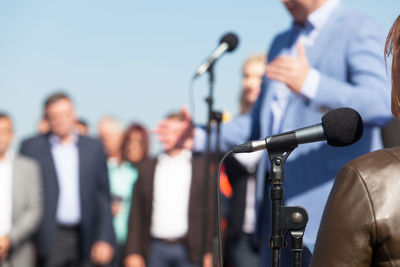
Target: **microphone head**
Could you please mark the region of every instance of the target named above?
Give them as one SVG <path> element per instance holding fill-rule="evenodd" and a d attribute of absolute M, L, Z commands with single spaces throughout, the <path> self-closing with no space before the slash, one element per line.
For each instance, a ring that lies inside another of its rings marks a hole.
<path fill-rule="evenodd" d="M 228 45 L 227 51 L 230 52 L 236 49 L 237 46 L 239 42 L 237 35 L 231 32 L 230 33 L 226 33 L 222 38 L 221 37 L 220 44 L 225 43 Z"/>
<path fill-rule="evenodd" d="M 340 108 L 331 111 L 325 114 L 322 118 L 322 124 L 324 128 L 327 139 L 327 143 L 332 146 L 339 147 L 350 145 L 358 141 L 361 137 L 363 133 L 363 122 L 361 117 L 358 112 L 350 108 Z"/>

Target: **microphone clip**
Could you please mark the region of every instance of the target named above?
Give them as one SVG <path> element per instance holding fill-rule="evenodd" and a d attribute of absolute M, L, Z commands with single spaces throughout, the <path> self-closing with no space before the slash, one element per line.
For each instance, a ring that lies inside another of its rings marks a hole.
<path fill-rule="evenodd" d="M 268 149 L 267 150 L 271 165 L 271 167 L 269 179 L 273 184 L 276 183 L 281 184 L 284 178 L 284 165 L 286 161 L 289 156 L 297 147 L 298 146 L 296 142 L 294 142 L 289 145 L 279 145 L 277 144 L 282 144 L 281 142 L 273 143 L 274 145 L 269 146 L 270 142 L 267 141 L 268 145 Z"/>

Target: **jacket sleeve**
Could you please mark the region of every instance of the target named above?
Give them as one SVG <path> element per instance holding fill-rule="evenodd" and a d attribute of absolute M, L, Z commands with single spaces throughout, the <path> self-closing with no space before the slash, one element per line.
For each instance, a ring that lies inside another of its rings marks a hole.
<path fill-rule="evenodd" d="M 371 266 L 373 248 L 369 245 L 374 243 L 376 238 L 375 221 L 372 204 L 366 187 L 357 170 L 350 165 L 345 165 L 340 171 L 337 176 L 326 206 L 318 234 L 311 266 L 333 266 L 347 266 L 352 267 Z"/>
<path fill-rule="evenodd" d="M 111 204 L 111 200 L 109 182 L 107 167 L 106 162 L 106 156 L 104 152 L 103 148 L 99 143 L 98 147 L 99 151 L 98 150 L 97 175 L 97 193 L 99 202 L 100 212 L 100 221 L 99 225 L 97 241 L 103 241 L 113 245 L 115 244 L 115 240 L 114 231 L 112 223 Z"/>
<path fill-rule="evenodd" d="M 146 230 L 142 227 L 144 227 L 145 221 L 146 216 L 145 211 L 146 204 L 142 196 L 142 180 L 140 168 L 138 168 L 139 176 L 137 181 L 133 189 L 133 196 L 131 201 L 131 205 L 129 217 L 129 221 L 128 234 L 126 242 L 126 249 L 125 254 L 128 255 L 135 254 L 139 254 L 146 258 L 146 243 L 143 239 L 146 234 Z"/>
<path fill-rule="evenodd" d="M 21 242 L 30 237 L 39 225 L 43 211 L 42 188 L 42 179 L 40 169 L 38 165 L 32 161 L 28 161 L 30 162 L 25 163 L 26 167 L 26 172 L 24 172 L 30 176 L 25 178 L 26 182 L 29 186 L 28 190 L 24 191 L 24 196 L 25 207 L 24 211 L 14 224 L 9 234 L 10 241 L 12 247 L 18 247 Z"/>
<path fill-rule="evenodd" d="M 220 151 L 225 152 L 231 149 L 235 146 L 245 142 L 251 139 L 258 139 L 260 135 L 260 117 L 261 111 L 265 98 L 267 90 L 266 86 L 267 80 L 264 76 L 260 94 L 256 102 L 249 113 L 241 115 L 235 116 L 233 120 L 229 122 L 221 124 L 220 137 Z M 206 149 L 206 132 L 205 127 L 196 127 L 194 139 L 194 146 L 193 150 L 196 152 L 204 152 Z M 211 149 L 215 151 L 216 137 L 216 126 L 211 126 Z"/>
<path fill-rule="evenodd" d="M 345 58 L 347 81 L 338 80 L 320 72 L 320 81 L 316 96 L 311 103 L 319 108 L 324 108 L 333 109 L 341 107 L 350 107 L 358 111 L 362 117 L 365 124 L 371 126 L 382 126 L 389 122 L 391 118 L 390 107 L 390 86 L 388 82 L 383 53 L 384 49 L 385 38 L 383 30 L 374 22 L 368 19 L 364 19 L 358 27 L 358 29 L 349 41 L 346 50 Z"/>

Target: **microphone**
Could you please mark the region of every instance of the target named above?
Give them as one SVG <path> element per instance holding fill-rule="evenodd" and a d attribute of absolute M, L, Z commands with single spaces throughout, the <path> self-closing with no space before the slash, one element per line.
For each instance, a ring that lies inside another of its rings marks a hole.
<path fill-rule="evenodd" d="M 277 149 L 294 148 L 300 144 L 327 140 L 327 143 L 332 146 L 339 147 L 350 145 L 356 142 L 361 138 L 363 131 L 363 122 L 361 117 L 358 112 L 350 108 L 339 108 L 326 113 L 322 118 L 321 123 L 303 128 L 254 141 L 250 141 L 238 146 L 233 149 L 233 153 L 248 153 L 266 149 L 273 150 Z"/>
<path fill-rule="evenodd" d="M 237 46 L 239 42 L 239 40 L 236 34 L 232 33 L 227 33 L 221 38 L 220 43 L 220 45 L 214 51 L 211 55 L 197 70 L 193 78 L 194 80 L 208 70 L 213 63 L 226 52 L 231 52 L 236 49 Z"/>

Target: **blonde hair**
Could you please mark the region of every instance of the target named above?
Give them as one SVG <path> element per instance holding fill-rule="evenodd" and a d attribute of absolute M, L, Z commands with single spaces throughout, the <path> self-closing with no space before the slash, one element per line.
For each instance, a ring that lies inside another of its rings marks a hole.
<path fill-rule="evenodd" d="M 252 54 L 248 57 L 246 59 L 242 66 L 242 72 L 243 72 L 245 67 L 253 63 L 261 63 L 266 64 L 266 55 L 262 53 L 254 53 L 256 54 Z"/>
<path fill-rule="evenodd" d="M 245 67 L 246 67 L 251 64 L 256 63 L 261 63 L 265 65 L 266 63 L 266 54 L 260 53 L 254 53 L 256 54 L 251 54 L 245 61 L 242 66 L 242 74 L 244 71 Z M 248 112 L 252 107 L 252 105 L 255 103 L 249 103 L 245 97 L 244 91 L 242 89 L 240 96 L 239 102 L 240 106 L 240 114 L 244 114 Z"/>
<path fill-rule="evenodd" d="M 392 88 L 391 107 L 392 113 L 395 117 L 400 118 L 400 15 L 396 20 L 391 28 L 386 40 L 385 49 L 385 53 L 386 57 L 392 55 L 392 69 L 391 73 L 392 79 Z"/>

